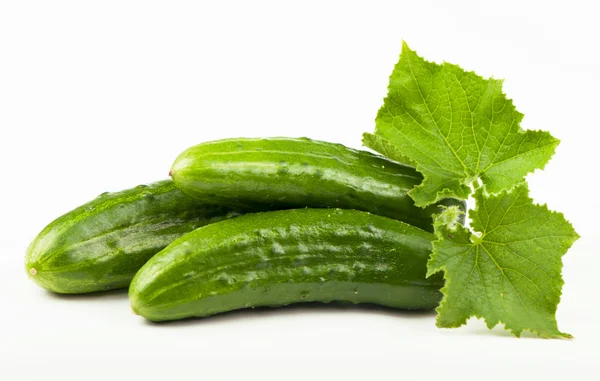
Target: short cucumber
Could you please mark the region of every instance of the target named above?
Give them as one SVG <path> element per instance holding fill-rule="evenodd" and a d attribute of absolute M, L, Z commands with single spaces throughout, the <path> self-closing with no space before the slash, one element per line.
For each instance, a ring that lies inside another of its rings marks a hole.
<path fill-rule="evenodd" d="M 402 222 L 362 211 L 338 209 L 311 209 L 307 208 L 248 214 L 202 227 L 180 238 L 149 260 L 134 277 L 129 290 L 131 306 L 135 313 L 153 321 L 158 321 L 207 316 L 223 312 L 250 307 L 286 305 L 301 302 L 328 302 L 373 303 L 401 309 L 430 309 L 437 306 L 442 295 L 439 291 L 443 284 L 441 273 L 426 279 L 426 265 L 431 249 L 432 234 Z"/>
<path fill-rule="evenodd" d="M 230 208 L 204 205 L 180 192 L 169 179 L 119 192 L 102 194 L 96 199 L 69 212 L 52 222 L 37 236 L 28 249 L 26 256 L 26 271 L 42 287 L 58 293 L 82 293 L 127 287 L 138 269 L 153 255 L 184 234 L 198 227 L 236 215 Z"/>
<path fill-rule="evenodd" d="M 465 206 L 464 202 L 448 199 L 424 209 L 416 207 L 407 193 L 422 181 L 422 175 L 413 168 L 364 151 L 351 149 L 342 145 L 302 138 L 276 138 L 260 139 L 239 138 L 214 141 L 196 145 L 181 153 L 172 166 L 171 175 L 177 187 L 191 196 L 208 203 L 216 203 L 235 206 L 262 206 L 262 210 L 308 207 L 318 208 L 329 207 L 362 210 L 407 222 L 432 232 L 432 214 L 440 212 L 440 205 L 459 205 L 464 212 Z"/>

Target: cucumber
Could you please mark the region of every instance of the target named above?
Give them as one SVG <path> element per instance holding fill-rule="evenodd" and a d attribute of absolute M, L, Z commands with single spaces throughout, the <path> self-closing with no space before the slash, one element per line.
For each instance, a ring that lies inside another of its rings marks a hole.
<path fill-rule="evenodd" d="M 114 193 L 104 193 L 94 200 L 67 213 L 49 224 L 28 247 L 25 260 L 27 274 L 42 287 L 54 292 L 75 294 L 127 287 L 138 269 L 153 255 L 184 234 L 206 224 L 237 215 L 235 211 L 225 207 L 203 205 L 179 191 L 170 179 Z"/>
<path fill-rule="evenodd" d="M 426 279 L 426 264 L 431 251 L 432 234 L 403 222 L 361 211 L 337 209 L 294 209 L 250 214 L 204 226 L 178 239 L 148 261 L 138 272 L 130 285 L 129 294 L 132 311 L 152 321 L 174 320 L 190 317 L 202 317 L 243 308 L 265 306 L 280 306 L 301 302 L 329 302 L 372 303 L 401 309 L 430 309 L 436 307 L 441 299 L 442 275 L 438 273 Z"/>
<path fill-rule="evenodd" d="M 186 150 L 175 160 L 170 173 L 177 187 L 185 193 L 206 203 L 213 203 L 238 207 L 259 207 L 263 210 L 272 210 L 303 207 L 321 208 L 332 207 L 361 210 L 407 222 L 428 231 L 433 231 L 432 214 L 440 213 L 440 205 L 458 205 L 464 212 L 466 203 L 453 199 L 446 199 L 439 203 L 426 208 L 416 207 L 408 192 L 423 181 L 422 175 L 413 168 L 364 151 L 351 149 L 342 145 L 302 138 L 276 138 L 260 139 L 238 138 L 214 141 L 200 144 Z"/>

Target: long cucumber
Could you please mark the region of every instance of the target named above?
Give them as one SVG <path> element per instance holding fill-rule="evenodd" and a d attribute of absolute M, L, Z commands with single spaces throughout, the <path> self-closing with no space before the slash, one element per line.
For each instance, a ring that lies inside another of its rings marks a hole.
<path fill-rule="evenodd" d="M 98 198 L 67 213 L 49 224 L 33 241 L 27 251 L 25 260 L 26 270 L 30 277 L 42 287 L 57 293 L 83 293 L 127 287 L 138 269 L 153 255 L 184 234 L 206 224 L 228 218 L 239 214 L 229 208 L 217 206 L 205 206 L 176 189 L 171 179 L 118 192 L 101 194 Z"/>
<path fill-rule="evenodd" d="M 440 205 L 457 205 L 464 211 L 465 203 L 454 199 L 446 199 L 427 208 L 418 208 L 407 193 L 422 181 L 422 176 L 414 168 L 397 163 L 365 151 L 351 149 L 342 145 L 302 138 L 277 138 L 259 139 L 240 138 L 214 141 L 193 146 L 181 153 L 172 166 L 171 175 L 178 189 L 206 203 L 257 208 L 265 210 L 306 207 L 320 208 L 333 207 L 361 210 L 407 222 L 432 232 L 432 215 L 440 212 Z"/>
<path fill-rule="evenodd" d="M 373 303 L 401 309 L 431 309 L 438 305 L 442 295 L 439 291 L 443 284 L 441 273 L 426 279 L 426 264 L 431 250 L 432 234 L 403 222 L 361 211 L 337 209 L 294 209 L 250 214 L 204 226 L 180 238 L 149 260 L 135 276 L 128 291 L 133 312 L 153 321 L 173 320 L 191 317 L 202 317 L 243 308 L 265 306 L 279 306 L 302 302 L 328 302 Z"/>

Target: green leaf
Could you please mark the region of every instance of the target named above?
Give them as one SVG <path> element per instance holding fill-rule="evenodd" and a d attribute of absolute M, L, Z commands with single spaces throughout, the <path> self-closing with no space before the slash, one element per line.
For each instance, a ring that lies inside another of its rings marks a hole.
<path fill-rule="evenodd" d="M 377 135 L 372 134 L 368 133 L 363 133 L 363 144 L 388 158 L 401 163 L 416 167 L 417 163 L 416 163 L 407 157 L 403 155 L 397 147 L 387 140 Z"/>
<path fill-rule="evenodd" d="M 543 337 L 571 337 L 558 330 L 555 314 L 560 299 L 563 282 L 561 275 L 562 263 L 561 258 L 579 236 L 561 213 L 549 211 L 546 206 L 537 205 L 529 198 L 527 185 L 523 183 L 510 190 L 496 195 L 484 196 L 482 187 L 475 191 L 476 209 L 469 212 L 475 235 L 459 224 L 453 228 L 445 225 L 443 214 L 436 219 L 436 233 L 438 240 L 433 243 L 433 253 L 428 263 L 428 276 L 441 271 L 445 272 L 446 284 L 442 290 L 444 297 L 438 309 L 437 323 L 438 327 L 457 327 L 465 324 L 467 319 L 472 316 L 483 318 L 490 329 L 501 322 L 517 336 L 527 329 Z"/>
<path fill-rule="evenodd" d="M 426 61 L 420 57 L 404 43 L 399 61 L 396 65 L 390 79 L 387 96 L 376 118 L 375 138 L 366 134 L 363 141 L 366 146 L 401 162 L 416 164 L 417 170 L 423 174 L 425 180 L 410 193 L 418 206 L 425 206 L 450 196 L 466 199 L 471 192 L 470 184 L 479 177 L 490 194 L 511 188 L 521 182 L 526 174 L 544 166 L 551 157 L 559 141 L 546 132 L 522 130 L 519 125 L 523 116 L 502 92 L 502 80 L 486 79 L 448 63 L 438 64 Z"/>

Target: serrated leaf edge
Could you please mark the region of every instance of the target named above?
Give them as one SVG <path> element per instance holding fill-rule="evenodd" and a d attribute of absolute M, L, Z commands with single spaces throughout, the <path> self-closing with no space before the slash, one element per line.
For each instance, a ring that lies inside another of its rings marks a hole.
<path fill-rule="evenodd" d="M 509 98 L 503 89 L 504 79 L 499 79 L 492 77 L 486 78 L 478 74 L 473 70 L 466 70 L 460 66 L 443 60 L 441 64 L 434 61 L 428 61 L 423 57 L 418 55 L 417 51 L 410 48 L 404 39 L 402 41 L 402 49 L 398 60 L 388 79 L 387 95 L 383 98 L 383 103 L 379 110 L 375 119 L 376 126 L 380 111 L 385 105 L 391 91 L 392 76 L 402 59 L 402 55 L 409 52 L 413 53 L 425 62 L 430 64 L 434 64 L 439 66 L 448 65 L 458 68 L 466 73 L 484 81 L 497 81 L 501 90 L 500 94 L 504 97 L 509 104 L 513 106 L 515 111 L 518 115 L 517 132 L 522 133 L 528 131 L 540 133 L 548 133 L 548 131 L 523 129 L 521 123 L 525 115 L 516 109 L 512 98 Z M 434 199 L 430 198 L 426 201 L 415 198 L 414 194 L 415 190 L 424 188 L 424 184 L 428 181 L 428 177 L 417 160 L 409 155 L 403 155 L 415 168 L 423 177 L 423 181 L 408 193 L 415 203 L 416 206 L 424 208 L 443 199 L 452 197 L 465 200 L 472 194 L 472 190 L 468 192 L 463 196 L 448 188 L 444 188 L 437 191 Z M 523 175 L 523 181 L 530 174 L 538 170 L 542 171 L 550 161 L 554 155 L 559 144 L 560 140 L 550 135 L 556 141 L 549 159 L 540 166 L 532 169 Z M 388 140 L 378 135 L 377 134 L 377 126 L 373 135 L 378 136 L 397 148 L 398 151 L 402 151 L 401 147 L 396 146 Z M 459 182 L 459 186 L 470 189 L 470 184 L 464 180 Z M 481 180 L 484 186 L 483 179 L 485 172 L 476 176 Z M 511 189 L 519 185 L 521 183 L 515 183 Z M 497 194 L 506 189 L 506 188 L 497 192 L 489 194 Z M 385 154 L 378 151 L 371 147 L 366 146 L 382 154 Z"/>
<path fill-rule="evenodd" d="M 436 326 L 439 328 L 457 328 L 465 325 L 470 317 L 474 317 L 483 320 L 490 331 L 498 324 L 502 324 L 504 330 L 509 331 L 515 336 L 520 338 L 523 331 L 527 331 L 541 338 L 556 338 L 573 339 L 574 337 L 570 334 L 559 331 L 559 335 L 553 336 L 543 334 L 533 329 L 528 328 L 518 331 L 507 327 L 505 322 L 499 319 L 498 322 L 493 325 L 489 323 L 487 318 L 478 313 L 474 313 L 463 320 L 451 325 L 444 325 L 440 324 L 440 320 L 441 310 L 447 301 L 447 291 L 451 284 L 446 265 L 441 265 L 434 268 L 433 263 L 436 253 L 436 243 L 442 242 L 445 238 L 443 234 L 436 228 L 433 234 L 439 239 L 432 241 L 432 252 L 427 263 L 427 269 L 426 278 L 443 271 L 444 286 L 440 290 L 444 296 L 436 309 L 437 314 L 436 319 Z M 529 195 L 529 190 L 525 180 L 509 189 L 493 194 L 494 197 L 502 197 L 511 193 L 519 186 L 525 186 L 526 196 L 532 201 L 532 205 L 544 208 L 547 212 L 560 216 L 572 228 L 574 235 L 573 239 L 569 243 L 561 257 L 560 266 L 560 283 L 558 292 L 559 300 L 553 312 L 555 315 L 562 296 L 562 287 L 565 283 L 562 273 L 563 265 L 562 258 L 580 237 L 569 220 L 567 220 L 563 213 L 549 209 L 546 203 L 542 204 L 536 203 Z M 450 231 L 456 231 L 460 228 L 466 229 L 469 233 L 473 234 L 472 230 L 458 224 L 454 227 L 447 225 L 443 226 Z M 434 227 L 441 226 L 436 224 L 439 220 L 439 215 L 434 218 Z M 486 192 L 482 189 L 482 197 L 493 195 Z M 477 208 L 469 210 L 469 214 L 476 211 Z"/>

